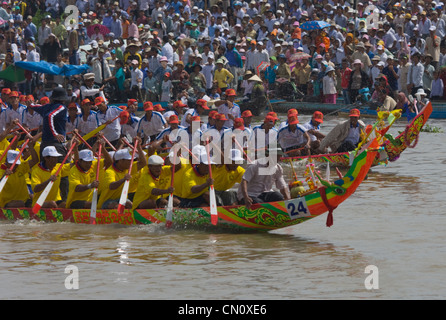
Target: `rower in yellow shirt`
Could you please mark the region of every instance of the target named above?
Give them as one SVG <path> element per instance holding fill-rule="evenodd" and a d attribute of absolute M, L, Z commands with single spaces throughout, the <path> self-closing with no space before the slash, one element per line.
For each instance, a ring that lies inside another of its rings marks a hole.
<path fill-rule="evenodd" d="M 151 155 L 148 160 L 148 166 L 143 169 L 141 175 L 133 203 L 133 209 L 145 209 L 166 207 L 167 203 L 167 198 L 174 190 L 171 184 L 172 166 L 164 165 L 164 159 L 157 155 Z M 174 206 L 180 205 L 178 200 L 174 202 Z"/>
<path fill-rule="evenodd" d="M 32 206 L 34 206 L 43 191 L 50 181 L 55 181 L 45 201 L 42 206 L 42 208 L 50 208 L 65 207 L 65 203 L 62 202 L 60 191 L 60 185 L 61 177 L 68 176 L 72 163 L 68 161 L 64 164 L 59 175 L 55 175 L 61 164 L 62 163 L 58 163 L 58 158 L 62 156 L 56 149 L 54 146 L 47 146 L 42 151 L 42 159 L 40 163 L 32 168 L 31 175 L 31 185 L 34 193 Z"/>
<path fill-rule="evenodd" d="M 230 190 L 236 183 L 241 183 L 245 170 L 244 168 L 240 166 L 237 162 L 243 162 L 244 160 L 241 154 L 241 151 L 237 149 L 231 149 L 230 155 L 230 159 L 225 159 L 224 164 L 216 166 L 213 169 L 214 186 L 218 205 L 223 205 L 228 206 L 237 204 L 237 192 Z"/>
<path fill-rule="evenodd" d="M 0 195 L 0 207 L 13 207 L 17 208 L 24 207 L 29 207 L 31 203 L 31 198 L 27 184 L 27 177 L 31 171 L 31 168 L 38 163 L 38 156 L 32 145 L 28 148 L 31 150 L 31 159 L 23 160 L 23 158 L 18 160 L 13 170 L 10 169 L 16 158 L 19 154 L 19 151 L 13 150 L 9 150 L 6 156 L 6 160 L 0 167 L 0 176 L 8 175 L 8 179 Z M 36 143 L 32 140 L 29 140 L 31 144 Z"/>
<path fill-rule="evenodd" d="M 213 184 L 213 180 L 209 176 L 209 165 L 208 158 L 206 153 L 201 153 L 198 158 L 199 160 L 199 164 L 194 164 L 185 172 L 183 177 L 182 192 L 182 198 L 180 203 L 180 207 L 187 208 L 194 208 L 199 207 L 208 206 L 210 202 L 209 199 L 209 187 Z M 211 161 L 211 165 L 215 163 Z"/>
<path fill-rule="evenodd" d="M 147 165 L 147 159 L 143 156 L 138 156 L 138 162 L 133 165 L 131 174 L 128 172 L 132 157 L 128 148 L 117 150 L 114 154 L 114 163 L 105 171 L 102 181 L 101 179 L 102 188 L 100 188 L 101 192 L 98 202 L 98 208 L 107 209 L 116 209 L 118 206 L 122 191 L 123 186 L 125 181 L 130 179 Z M 138 143 L 137 153 L 141 155 L 144 154 L 140 143 Z M 132 202 L 128 199 L 126 206 L 127 210 L 132 208 Z M 140 140 L 139 136 L 135 138 Z"/>

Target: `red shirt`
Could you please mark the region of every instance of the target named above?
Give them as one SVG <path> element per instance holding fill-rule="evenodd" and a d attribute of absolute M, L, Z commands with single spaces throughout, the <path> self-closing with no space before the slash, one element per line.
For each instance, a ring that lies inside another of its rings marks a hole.
<path fill-rule="evenodd" d="M 342 89 L 348 89 L 350 78 L 352 71 L 353 70 L 347 67 L 342 73 L 341 80 L 341 85 Z"/>

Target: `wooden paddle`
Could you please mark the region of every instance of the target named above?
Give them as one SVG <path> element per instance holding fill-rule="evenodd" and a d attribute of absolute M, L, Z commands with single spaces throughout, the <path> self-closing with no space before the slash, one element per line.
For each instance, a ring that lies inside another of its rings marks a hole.
<path fill-rule="evenodd" d="M 125 207 L 128 197 L 128 192 L 130 181 L 131 180 L 125 180 L 118 206 L 118 213 L 121 214 L 124 212 Z M 131 174 L 133 164 L 137 147 L 138 140 L 135 140 L 135 145 L 132 154 L 132 156 L 128 173 Z"/>
<path fill-rule="evenodd" d="M 218 220 L 218 216 L 217 205 L 214 187 L 212 183 L 209 189 L 210 195 L 210 204 L 211 222 L 213 225 L 217 225 Z M 208 138 L 206 146 L 207 151 L 207 155 L 209 170 L 209 176 L 212 180 L 212 167 L 210 157 L 209 143 L 210 143 Z"/>
<path fill-rule="evenodd" d="M 166 227 L 169 228 L 170 228 L 172 224 L 173 208 L 173 193 L 174 192 L 170 193 L 168 201 L 166 217 Z M 174 183 L 175 168 L 176 156 L 176 152 L 174 152 L 173 164 L 172 168 L 171 179 L 171 186 L 173 189 Z"/>
<path fill-rule="evenodd" d="M 17 162 L 20 158 L 23 152 L 30 140 L 29 137 L 23 144 L 17 156 L 9 169 L 12 171 L 14 168 Z M 9 177 L 9 175 L 4 175 L 0 182 L 0 194 L 6 184 L 7 181 Z"/>
<path fill-rule="evenodd" d="M 88 133 L 83 136 L 84 141 L 89 139 L 95 135 L 99 132 L 103 130 L 108 124 L 103 124 Z M 116 119 L 120 118 L 120 115 L 111 120 L 111 122 L 115 121 Z"/>
<path fill-rule="evenodd" d="M 91 207 L 90 214 L 90 224 L 96 224 L 96 214 L 97 210 L 98 194 L 98 187 L 95 187 L 93 191 Z M 99 144 L 98 148 L 97 165 L 96 180 L 99 180 L 100 163 L 101 159 L 102 144 Z"/>
<path fill-rule="evenodd" d="M 38 199 L 36 203 L 33 207 L 32 210 L 34 214 L 37 214 L 40 210 L 41 206 L 42 206 L 51 190 L 54 183 L 54 181 L 50 181 L 45 188 Z M 55 174 L 57 176 L 59 175 L 63 167 L 69 156 L 70 156 L 78 142 L 74 142 L 71 146 L 65 157 L 59 167 Z"/>

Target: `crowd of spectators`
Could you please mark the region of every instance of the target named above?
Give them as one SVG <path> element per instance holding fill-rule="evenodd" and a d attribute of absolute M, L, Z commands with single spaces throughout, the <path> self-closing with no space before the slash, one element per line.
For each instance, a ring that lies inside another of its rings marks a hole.
<path fill-rule="evenodd" d="M 169 102 L 207 97 L 211 100 L 218 99 L 229 88 L 234 88 L 243 99 L 250 99 L 255 86 L 262 82 L 265 93 L 270 97 L 281 97 L 283 87 L 296 93 L 299 100 L 329 103 L 336 103 L 341 96 L 346 103 L 354 103 L 358 98 L 378 101 L 391 110 L 402 99 L 415 95 L 441 100 L 446 97 L 445 81 L 446 45 L 443 40 L 446 30 L 445 4 L 429 0 L 395 1 L 372 0 L 368 1 L 324 0 L 320 1 L 302 0 L 219 1 L 211 0 L 134 1 L 80 0 L 10 1 L 2 1 L 0 12 L 0 68 L 4 69 L 17 61 L 47 61 L 61 66 L 65 64 L 88 64 L 95 83 L 88 86 L 99 89 L 90 98 L 104 94 L 109 100 L 124 101 L 131 99 Z M 64 86 L 76 102 L 88 98 L 83 76 L 65 77 L 26 72 L 24 81 L 17 83 L 4 82 L 2 87 L 15 87 L 24 94 L 40 99 L 49 94 L 49 88 L 59 85 Z M 309 21 L 325 21 L 329 25 L 323 29 L 307 30 L 302 25 Z M 79 15 L 74 18 L 64 11 L 70 4 L 78 7 Z"/>

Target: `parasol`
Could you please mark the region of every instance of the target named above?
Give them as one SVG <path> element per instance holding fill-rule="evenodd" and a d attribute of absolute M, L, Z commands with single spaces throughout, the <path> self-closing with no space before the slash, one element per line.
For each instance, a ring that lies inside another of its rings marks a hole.
<path fill-rule="evenodd" d="M 314 20 L 316 21 L 309 21 L 304 23 L 299 27 L 303 30 L 317 30 L 332 26 L 329 23 L 325 21 L 320 21 Z"/>
<path fill-rule="evenodd" d="M 104 25 L 99 24 L 95 24 L 90 26 L 87 28 L 87 34 L 90 39 L 92 35 L 95 34 L 95 28 L 98 27 L 99 29 L 99 33 L 103 35 L 104 36 L 110 33 L 110 30 Z"/>

